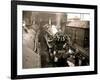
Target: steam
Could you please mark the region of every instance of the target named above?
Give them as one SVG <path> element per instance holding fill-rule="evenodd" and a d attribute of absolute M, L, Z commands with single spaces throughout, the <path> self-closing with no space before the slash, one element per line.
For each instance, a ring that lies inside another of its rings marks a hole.
<path fill-rule="evenodd" d="M 56 13 L 56 21 L 57 29 L 60 29 L 61 27 L 61 15 L 62 17 L 61 13 Z"/>

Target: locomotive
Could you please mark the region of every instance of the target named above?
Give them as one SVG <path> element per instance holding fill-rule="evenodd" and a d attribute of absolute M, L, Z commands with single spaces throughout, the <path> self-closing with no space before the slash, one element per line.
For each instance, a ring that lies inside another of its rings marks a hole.
<path fill-rule="evenodd" d="M 88 56 L 84 54 L 84 51 L 83 54 L 81 50 L 76 47 L 78 46 L 72 45 L 72 43 L 70 37 L 65 33 L 60 30 L 57 31 L 59 32 L 57 32 L 53 35 L 48 34 L 48 36 L 46 38 L 47 43 L 49 48 L 49 52 L 50 60 L 53 65 L 53 67 L 59 67 L 74 66 L 80 66 L 85 65 L 83 66 L 88 65 L 89 65 L 89 61 Z"/>

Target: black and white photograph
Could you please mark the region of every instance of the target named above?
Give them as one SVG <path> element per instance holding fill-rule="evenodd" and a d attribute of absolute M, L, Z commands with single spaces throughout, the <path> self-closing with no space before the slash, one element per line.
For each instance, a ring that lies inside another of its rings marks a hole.
<path fill-rule="evenodd" d="M 51 12 L 43 12 L 27 11 L 23 11 L 22 14 L 23 17 L 22 22 L 23 22 L 22 25 L 23 32 L 22 33 L 22 55 L 23 69 L 33 68 L 37 68 L 62 67 L 67 67 L 84 66 L 88 66 L 89 64 L 89 41 L 90 19 L 90 15 L 87 13 L 69 13 L 65 12 L 61 13 Z"/>

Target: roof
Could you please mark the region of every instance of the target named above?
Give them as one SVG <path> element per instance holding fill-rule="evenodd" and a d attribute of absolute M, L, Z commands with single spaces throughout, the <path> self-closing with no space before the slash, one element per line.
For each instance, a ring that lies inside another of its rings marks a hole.
<path fill-rule="evenodd" d="M 89 28 L 89 21 L 87 21 L 75 20 L 76 21 L 71 21 L 66 24 L 66 26 L 74 27 L 83 28 Z"/>

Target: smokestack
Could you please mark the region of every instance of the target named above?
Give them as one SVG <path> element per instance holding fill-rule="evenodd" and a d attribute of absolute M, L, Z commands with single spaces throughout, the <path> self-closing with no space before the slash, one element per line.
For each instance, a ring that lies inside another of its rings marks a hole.
<path fill-rule="evenodd" d="M 49 18 L 49 25 L 51 25 L 51 18 Z"/>

